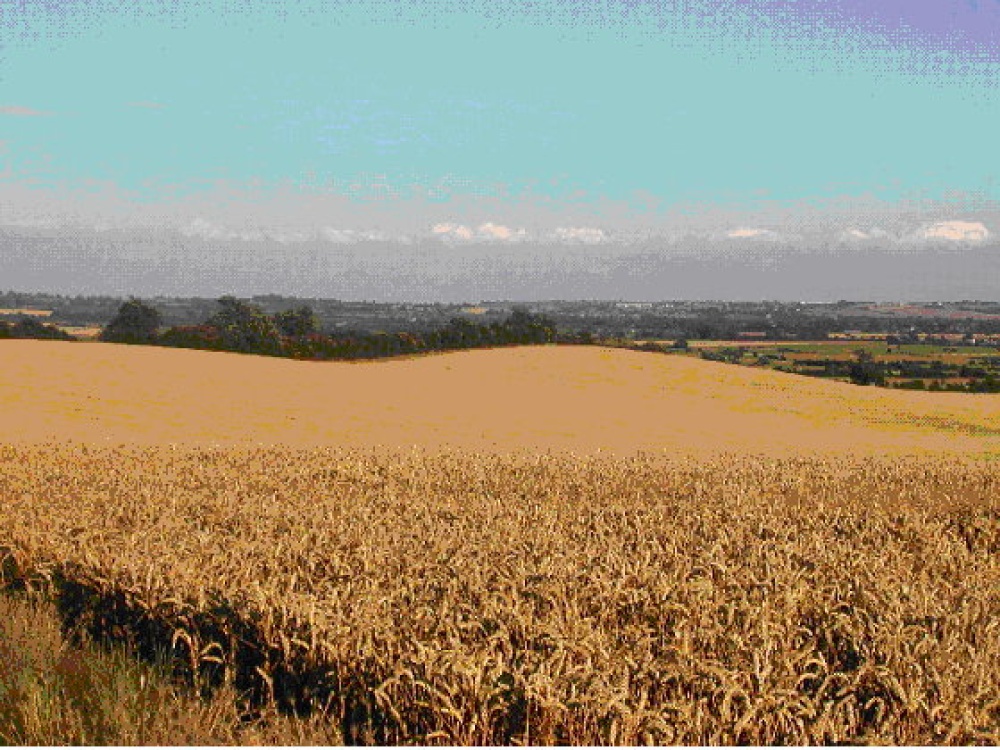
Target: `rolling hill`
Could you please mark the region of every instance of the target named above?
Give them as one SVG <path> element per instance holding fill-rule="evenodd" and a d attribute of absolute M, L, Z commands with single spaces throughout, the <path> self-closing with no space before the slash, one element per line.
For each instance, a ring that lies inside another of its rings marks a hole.
<path fill-rule="evenodd" d="M 946 452 L 977 454 L 1000 452 L 1000 396 L 919 393 L 867 388 L 692 359 L 590 347 L 533 347 L 459 352 L 418 358 L 358 363 L 334 362 L 316 363 L 221 353 L 90 343 L 7 341 L 0 343 L 0 427 L 3 443 L 69 441 L 103 445 L 263 445 L 473 449 L 479 451 L 533 450 L 625 454 L 642 451 L 694 454 L 748 452 L 771 455 L 840 452 L 864 454 Z"/>

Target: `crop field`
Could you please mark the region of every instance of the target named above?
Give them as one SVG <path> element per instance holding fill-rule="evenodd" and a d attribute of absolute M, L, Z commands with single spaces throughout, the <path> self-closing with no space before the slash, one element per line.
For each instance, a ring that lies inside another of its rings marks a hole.
<path fill-rule="evenodd" d="M 84 341 L 96 341 L 102 329 L 97 326 L 88 326 L 60 325 L 59 328 L 79 340 Z"/>
<path fill-rule="evenodd" d="M 0 403 L 4 442 L 32 444 L 66 440 L 93 445 L 139 445 L 340 447 L 406 450 L 412 447 L 503 453 L 525 449 L 630 455 L 638 451 L 695 456 L 750 452 L 771 455 L 880 455 L 886 452 L 1000 454 L 1000 396 L 945 393 L 915 393 L 868 388 L 723 363 L 606 348 L 544 346 L 472 351 L 369 363 L 303 362 L 263 357 L 149 347 L 33 341 L 0 341 Z"/>
<path fill-rule="evenodd" d="M 884 340 L 833 340 L 812 342 L 790 341 L 689 341 L 689 354 L 726 362 L 830 379 L 849 380 L 849 364 L 862 357 L 873 365 L 888 385 L 904 384 L 908 387 L 940 389 L 979 382 L 983 384 L 982 390 L 997 393 L 1000 376 L 1000 352 L 995 341 L 989 346 L 981 345 L 930 343 L 915 343 L 891 344 Z M 670 342 L 658 342 L 662 346 L 670 346 Z"/>
<path fill-rule="evenodd" d="M 928 458 L 910 461 L 735 458 L 703 461 L 538 456 L 383 454 L 321 450 L 86 449 L 52 446 L 0 450 L 4 576 L 11 582 L 48 591 L 73 621 L 146 650 L 171 647 L 179 665 L 286 707 L 324 709 L 350 742 L 507 743 L 996 743 L 1000 738 L 1000 479 L 993 464 Z"/>
<path fill-rule="evenodd" d="M 45 310 L 22 308 L 0 308 L 0 316 L 7 316 L 14 317 L 21 316 L 44 317 L 49 317 L 53 314 L 51 310 Z"/>
<path fill-rule="evenodd" d="M 167 654 L 179 681 L 193 683 L 207 696 L 240 695 L 234 723 L 275 709 L 330 723 L 298 737 L 335 736 L 347 742 L 409 744 L 689 744 L 792 743 L 997 744 L 1000 738 L 1000 398 L 869 389 L 692 359 L 614 350 L 549 347 L 473 352 L 371 364 L 305 363 L 224 354 L 41 342 L 5 342 L 0 385 L 0 574 L 5 585 L 47 597 L 71 627 L 146 655 Z M 4 735 L 5 686 L 0 682 L 0 737 Z"/>

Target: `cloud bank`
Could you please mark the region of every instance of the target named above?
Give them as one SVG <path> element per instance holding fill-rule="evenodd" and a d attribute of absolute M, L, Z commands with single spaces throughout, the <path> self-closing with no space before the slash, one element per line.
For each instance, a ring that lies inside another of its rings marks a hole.
<path fill-rule="evenodd" d="M 752 228 L 743 227 L 731 230 L 726 233 L 726 237 L 730 239 L 752 239 L 775 240 L 782 238 L 778 233 L 770 229 Z"/>
<path fill-rule="evenodd" d="M 521 241 L 527 237 L 527 231 L 522 228 L 515 229 L 505 225 L 492 222 L 485 222 L 474 228 L 466 225 L 452 222 L 435 223 L 431 228 L 431 234 L 446 241 L 473 242 L 510 242 Z"/>
<path fill-rule="evenodd" d="M 982 222 L 953 220 L 934 223 L 922 229 L 918 234 L 919 238 L 926 240 L 941 240 L 953 242 L 982 242 L 990 238 L 990 232 Z"/>

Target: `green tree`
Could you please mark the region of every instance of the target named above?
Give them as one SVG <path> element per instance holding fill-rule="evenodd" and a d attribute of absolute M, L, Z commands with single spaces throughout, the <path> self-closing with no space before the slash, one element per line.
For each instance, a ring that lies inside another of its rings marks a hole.
<path fill-rule="evenodd" d="M 515 306 L 502 326 L 508 330 L 516 343 L 535 343 L 550 342 L 555 339 L 556 332 L 554 322 L 546 316 L 532 313 L 526 308 L 522 306 Z"/>
<path fill-rule="evenodd" d="M 217 300 L 220 309 L 204 323 L 218 331 L 221 347 L 228 350 L 247 353 L 277 355 L 282 353 L 280 333 L 274 319 L 264 313 L 259 306 L 247 303 L 227 295 Z"/>
<path fill-rule="evenodd" d="M 859 349 L 855 351 L 855 361 L 850 364 L 849 371 L 850 382 L 857 385 L 885 385 L 884 373 L 867 350 Z"/>
<path fill-rule="evenodd" d="M 160 313 L 156 309 L 136 297 L 132 297 L 122 304 L 114 318 L 104 327 L 98 337 L 100 341 L 110 342 L 144 344 L 151 344 L 157 340 L 158 332 L 162 322 Z"/>
<path fill-rule="evenodd" d="M 54 325 L 42 323 L 32 316 L 21 316 L 8 330 L 9 338 L 22 339 L 74 340 L 73 336 Z"/>
<path fill-rule="evenodd" d="M 275 315 L 274 320 L 282 335 L 289 337 L 301 337 L 318 332 L 319 322 L 311 307 L 307 306 L 302 306 L 296 309 L 286 310 Z"/>

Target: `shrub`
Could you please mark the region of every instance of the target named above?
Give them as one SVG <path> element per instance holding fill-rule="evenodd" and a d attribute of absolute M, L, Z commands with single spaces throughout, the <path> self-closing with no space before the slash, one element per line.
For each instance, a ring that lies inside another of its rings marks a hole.
<path fill-rule="evenodd" d="M 61 329 L 51 324 L 44 324 L 34 318 L 27 316 L 22 316 L 12 325 L 8 327 L 8 335 L 4 338 L 57 340 L 72 341 L 76 338 Z"/>
<path fill-rule="evenodd" d="M 217 301 L 220 306 L 219 311 L 204 323 L 217 330 L 222 348 L 227 350 L 248 353 L 278 355 L 282 354 L 282 344 L 279 330 L 273 318 L 265 314 L 259 306 L 243 302 L 231 296 L 224 296 Z"/>
<path fill-rule="evenodd" d="M 137 298 L 132 297 L 121 305 L 116 315 L 102 330 L 99 336 L 99 340 L 107 342 L 145 344 L 155 343 L 161 322 L 160 313 L 154 308 Z"/>
<path fill-rule="evenodd" d="M 319 321 L 312 309 L 308 306 L 301 307 L 284 311 L 274 316 L 274 321 L 283 336 L 296 338 L 318 333 Z"/>

